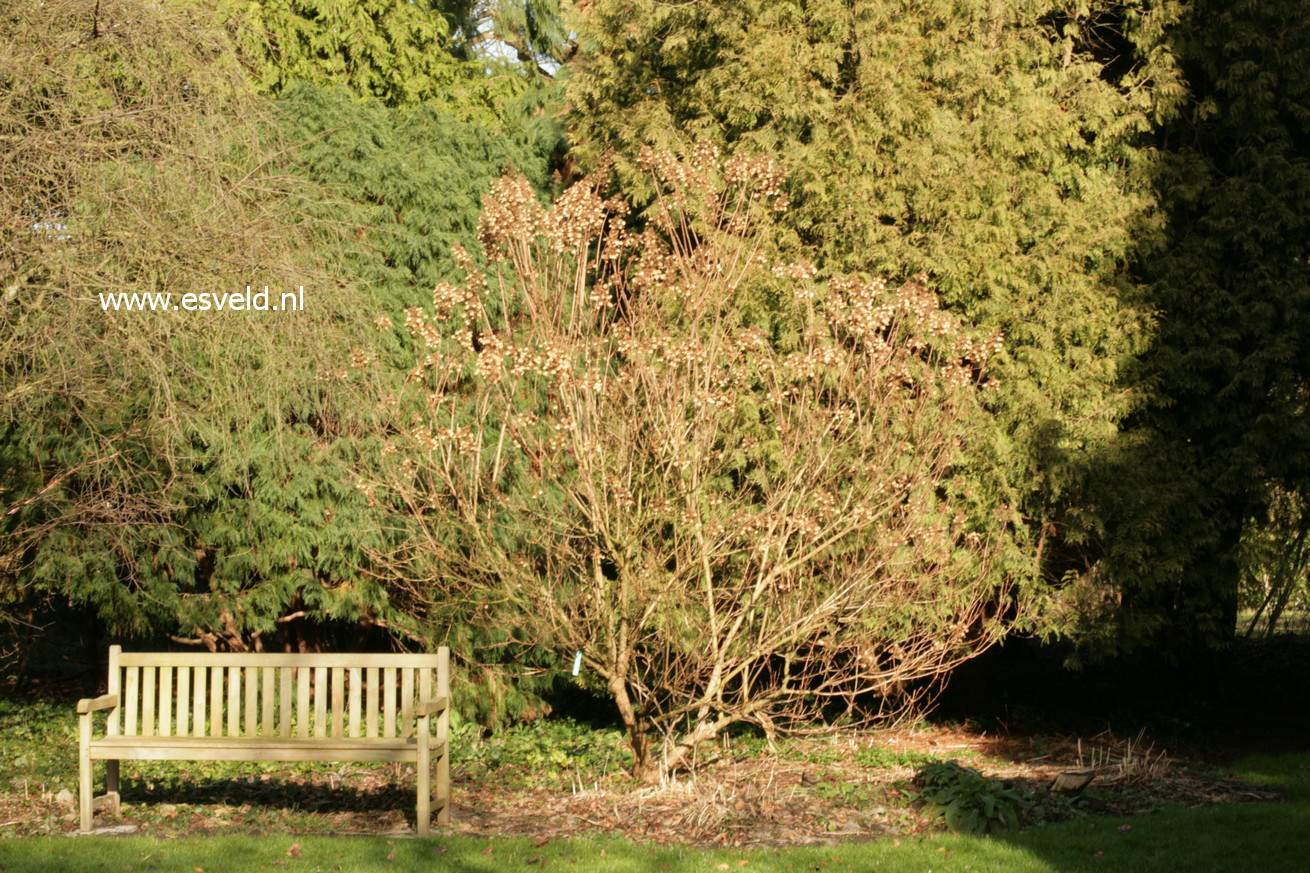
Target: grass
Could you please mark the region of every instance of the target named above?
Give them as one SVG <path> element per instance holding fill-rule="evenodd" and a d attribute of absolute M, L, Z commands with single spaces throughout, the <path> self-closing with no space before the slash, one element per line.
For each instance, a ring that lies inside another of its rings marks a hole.
<path fill-rule="evenodd" d="M 981 837 L 947 834 L 912 840 L 886 840 L 824 848 L 737 851 L 639 845 L 616 840 L 575 839 L 538 845 L 528 840 L 437 837 L 427 840 L 376 837 L 226 836 L 158 841 L 150 838 L 73 838 L 58 836 L 0 840 L 0 868 L 6 873 L 68 869 L 130 873 L 141 871 L 201 870 L 205 873 L 254 870 L 383 872 L 416 868 L 465 873 L 556 868 L 584 871 L 798 871 L 875 870 L 887 873 L 969 873 L 1001 870 L 1016 873 L 1169 873 L 1181 869 L 1203 873 L 1300 873 L 1305 870 L 1304 827 L 1310 816 L 1310 754 L 1246 759 L 1233 772 L 1250 782 L 1278 787 L 1288 796 L 1284 802 L 1166 810 L 1132 819 L 1081 819 L 1003 836 Z"/>

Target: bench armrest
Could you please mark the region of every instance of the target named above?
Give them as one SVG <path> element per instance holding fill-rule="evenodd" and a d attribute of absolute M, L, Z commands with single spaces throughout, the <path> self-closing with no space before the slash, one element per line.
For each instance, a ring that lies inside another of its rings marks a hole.
<path fill-rule="evenodd" d="M 119 706 L 119 695 L 115 694 L 105 694 L 95 698 L 88 698 L 80 700 L 77 705 L 77 710 L 79 714 L 88 714 L 96 711 L 113 708 Z"/>
<path fill-rule="evenodd" d="M 420 701 L 417 705 L 415 712 L 416 717 L 424 717 L 443 712 L 450 707 L 448 698 L 443 696 L 432 700 L 424 701 Z"/>

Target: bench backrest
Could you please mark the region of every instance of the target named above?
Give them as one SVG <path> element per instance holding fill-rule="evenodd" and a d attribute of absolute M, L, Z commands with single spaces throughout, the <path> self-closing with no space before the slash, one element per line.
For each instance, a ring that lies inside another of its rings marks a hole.
<path fill-rule="evenodd" d="M 444 646 L 436 654 L 359 654 L 151 653 L 125 652 L 115 645 L 110 649 L 108 693 L 118 693 L 121 703 L 108 717 L 108 735 L 206 737 L 394 738 L 411 736 L 415 730 L 415 702 L 449 696 L 449 651 Z"/>

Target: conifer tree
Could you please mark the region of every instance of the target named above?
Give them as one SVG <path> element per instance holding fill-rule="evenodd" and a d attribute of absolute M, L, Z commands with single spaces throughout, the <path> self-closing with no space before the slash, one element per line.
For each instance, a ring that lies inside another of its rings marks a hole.
<path fill-rule="evenodd" d="M 1272 502 L 1310 487 L 1310 420 L 1307 416 L 1307 389 L 1310 385 L 1310 55 L 1310 11 L 1303 3 L 1199 0 L 1175 7 L 1177 21 L 1166 30 L 1137 32 L 1140 51 L 1177 57 L 1187 89 L 1157 96 L 1159 118 L 1152 183 L 1160 194 L 1159 222 L 1146 233 L 1134 268 L 1158 317 L 1150 348 L 1126 375 L 1151 401 L 1127 423 L 1121 449 L 1105 470 L 1099 513 L 1112 523 L 1105 534 L 1106 568 L 1122 590 L 1122 606 L 1110 618 L 1120 638 L 1160 651 L 1193 652 L 1229 641 L 1235 632 L 1243 528 L 1267 518 Z"/>
<path fill-rule="evenodd" d="M 278 163 L 289 144 L 279 138 L 214 10 L 105 0 L 101 35 L 79 42 L 81 17 L 8 3 L 4 43 L 30 59 L 24 75 L 4 82 L 0 129 L 16 144 L 0 168 L 5 213 L 30 216 L 2 236 L 5 300 L 0 327 L 0 364 L 6 376 L 0 400 L 0 489 L 5 505 L 0 571 L 6 591 L 20 598 L 88 608 L 109 636 L 165 634 L 215 647 L 247 648 L 277 632 L 305 628 L 304 617 L 353 626 L 395 622 L 382 588 L 357 578 L 362 548 L 378 529 L 339 470 L 352 407 L 328 363 L 358 340 L 366 323 L 347 285 L 327 276 L 309 250 L 314 235 L 297 207 L 314 193 Z M 280 292 L 304 286 L 301 311 L 184 311 L 183 294 L 229 295 L 250 285 Z M 134 312 L 101 304 L 115 295 L 168 295 L 173 307 Z"/>
<path fill-rule="evenodd" d="M 1116 446 L 1119 423 L 1142 397 L 1120 374 L 1148 342 L 1151 310 L 1123 271 L 1155 203 L 1143 133 L 1149 128 L 1152 92 L 1173 93 L 1178 87 L 1168 53 L 1135 55 L 1124 34 L 1131 7 L 1103 3 L 1069 6 L 1044 0 L 910 3 L 903 0 L 735 0 L 726 3 L 670 4 L 637 0 L 598 0 L 582 24 L 582 48 L 569 81 L 570 122 L 577 154 L 588 164 L 611 154 L 628 188 L 640 194 L 644 183 L 633 164 L 641 145 L 695 135 L 734 149 L 777 155 L 792 176 L 783 250 L 816 252 L 822 269 L 904 277 L 925 272 L 954 311 L 1006 336 L 1007 352 L 995 364 L 1001 384 L 993 396 L 991 458 L 1009 469 L 1016 491 L 991 493 L 993 503 L 1021 507 L 1049 579 L 1089 566 L 1088 548 L 1102 521 L 1076 502 L 1096 464 Z M 1160 12 L 1131 19 L 1143 31 L 1159 25 Z"/>

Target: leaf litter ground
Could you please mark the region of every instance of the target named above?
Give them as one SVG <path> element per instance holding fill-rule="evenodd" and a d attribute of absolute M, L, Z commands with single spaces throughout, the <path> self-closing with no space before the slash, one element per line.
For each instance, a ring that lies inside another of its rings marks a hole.
<path fill-rule="evenodd" d="M 636 785 L 624 772 L 625 751 L 619 733 L 549 719 L 481 740 L 465 733 L 454 763 L 454 832 L 474 836 L 523 836 L 540 841 L 609 833 L 638 841 L 733 847 L 833 844 L 844 841 L 921 835 L 941 827 L 914 804 L 913 774 L 927 762 L 955 759 L 1036 798 L 1028 824 L 1082 815 L 1135 815 L 1169 805 L 1197 806 L 1277 799 L 1276 792 L 1227 779 L 1210 767 L 1168 758 L 1145 738 L 997 736 L 938 726 L 786 740 L 770 751 L 757 737 L 730 737 L 702 754 L 695 772 L 654 787 Z M 97 826 L 165 837 L 207 833 L 410 834 L 413 826 L 414 768 L 400 765 L 275 765 L 216 762 L 123 762 L 123 806 L 118 816 L 98 815 Z M 0 783 L 0 837 L 75 831 L 76 733 L 71 708 L 46 702 L 0 704 L 0 753 L 13 764 Z M 1099 775 L 1077 800 L 1052 797 L 1046 789 L 1060 772 L 1093 767 Z"/>

